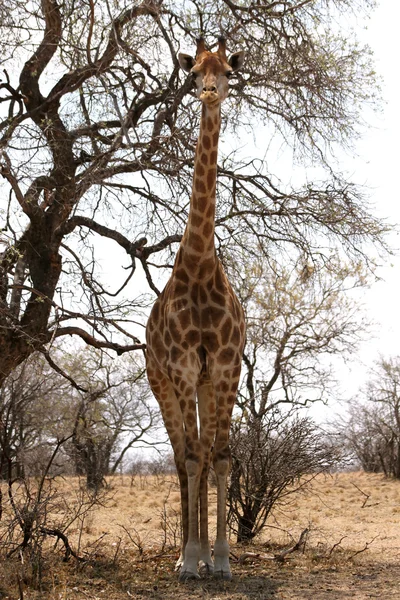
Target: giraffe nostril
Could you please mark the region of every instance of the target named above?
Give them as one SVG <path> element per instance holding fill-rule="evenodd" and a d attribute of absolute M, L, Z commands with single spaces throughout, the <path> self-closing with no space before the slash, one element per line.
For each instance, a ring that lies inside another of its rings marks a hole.
<path fill-rule="evenodd" d="M 203 88 L 203 92 L 216 92 L 217 90 L 216 86 L 204 86 Z"/>

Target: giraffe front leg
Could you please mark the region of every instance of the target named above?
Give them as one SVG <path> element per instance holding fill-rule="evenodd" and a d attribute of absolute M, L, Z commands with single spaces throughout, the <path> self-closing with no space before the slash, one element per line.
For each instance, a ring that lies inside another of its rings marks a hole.
<path fill-rule="evenodd" d="M 229 460 L 224 458 L 220 459 L 217 457 L 214 461 L 214 466 L 217 482 L 217 536 L 214 547 L 214 576 L 228 581 L 232 578 L 229 561 L 229 546 L 226 533 L 226 493 L 227 479 L 230 465 Z"/>
<path fill-rule="evenodd" d="M 199 567 L 199 571 L 202 576 L 212 575 L 214 572 L 214 567 L 211 555 L 211 548 L 208 536 L 208 479 L 210 459 L 208 455 L 205 460 L 201 476 L 200 485 L 200 544 Z"/>
<path fill-rule="evenodd" d="M 188 492 L 189 508 L 188 512 L 189 522 L 189 533 L 187 542 L 184 549 L 183 560 L 179 576 L 179 581 L 184 581 L 192 579 L 199 579 L 199 575 L 197 570 L 200 552 L 199 536 L 198 531 L 198 505 L 201 464 L 196 460 L 186 460 L 186 467 L 188 479 Z"/>
<path fill-rule="evenodd" d="M 210 464 L 212 446 L 214 442 L 216 430 L 216 409 L 215 394 L 213 386 L 210 381 L 204 381 L 198 387 L 197 391 L 200 428 L 200 438 L 203 450 L 203 466 L 200 483 L 200 546 L 199 571 L 202 576 L 212 575 L 214 571 L 213 561 L 211 555 L 211 548 L 208 535 L 208 479 Z"/>

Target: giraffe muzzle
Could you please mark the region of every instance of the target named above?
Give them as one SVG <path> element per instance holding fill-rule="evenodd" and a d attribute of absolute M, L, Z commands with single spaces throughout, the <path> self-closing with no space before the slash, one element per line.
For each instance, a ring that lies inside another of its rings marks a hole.
<path fill-rule="evenodd" d="M 218 93 L 217 90 L 203 90 L 200 95 L 200 100 L 206 104 L 213 104 L 220 101 L 220 98 Z"/>

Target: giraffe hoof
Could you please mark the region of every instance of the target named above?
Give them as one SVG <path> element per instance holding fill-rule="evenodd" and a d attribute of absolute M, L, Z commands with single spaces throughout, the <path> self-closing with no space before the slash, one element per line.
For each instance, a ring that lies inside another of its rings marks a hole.
<path fill-rule="evenodd" d="M 214 577 L 217 579 L 221 579 L 226 581 L 230 581 L 232 579 L 232 575 L 230 571 L 218 570 L 219 571 L 214 571 Z"/>
<path fill-rule="evenodd" d="M 184 582 L 192 580 L 197 580 L 201 578 L 197 572 L 195 573 L 191 571 L 185 570 L 186 571 L 181 571 L 179 575 L 179 582 Z"/>
<path fill-rule="evenodd" d="M 203 561 L 200 561 L 199 566 L 199 572 L 201 576 L 206 577 L 214 574 L 214 564 Z"/>

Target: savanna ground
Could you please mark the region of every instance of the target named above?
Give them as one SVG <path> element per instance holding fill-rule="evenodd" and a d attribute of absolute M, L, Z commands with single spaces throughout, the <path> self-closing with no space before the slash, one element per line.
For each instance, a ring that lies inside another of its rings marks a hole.
<path fill-rule="evenodd" d="M 358 600 L 400 598 L 400 482 L 386 479 L 381 476 L 356 472 L 321 476 L 315 479 L 307 491 L 293 496 L 290 503 L 276 509 L 262 535 L 250 546 L 235 545 L 233 534 L 231 541 L 233 579 L 229 582 L 218 581 L 211 578 L 179 584 L 173 567 L 178 556 L 179 524 L 179 491 L 175 477 L 115 477 L 109 480 L 109 489 L 100 506 L 94 507 L 77 519 L 67 533 L 70 544 L 83 561 L 72 558 L 63 563 L 64 545 L 50 537 L 46 538 L 41 569 L 32 565 L 27 556 L 16 553 L 0 565 L 0 599 L 31 600 L 99 599 L 120 600 L 129 598 L 163 600 L 235 600 L 302 599 L 325 600 L 354 598 Z M 79 496 L 77 480 L 68 479 L 58 482 L 59 492 L 69 497 L 70 507 Z M 305 546 L 287 555 L 283 562 L 272 558 L 293 546 L 305 528 L 309 529 Z M 215 494 L 212 488 L 211 519 L 215 517 Z M 3 496 L 4 511 L 0 527 L 6 522 L 6 503 Z M 260 555 L 243 560 L 246 551 Z M 57 494 L 52 501 L 52 510 L 57 511 Z"/>

